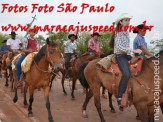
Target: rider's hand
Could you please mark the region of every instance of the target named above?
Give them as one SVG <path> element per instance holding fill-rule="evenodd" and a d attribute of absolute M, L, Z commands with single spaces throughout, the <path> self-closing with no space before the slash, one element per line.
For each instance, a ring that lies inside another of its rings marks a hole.
<path fill-rule="evenodd" d="M 138 49 L 132 51 L 135 53 L 141 54 L 142 52 L 142 50 Z"/>

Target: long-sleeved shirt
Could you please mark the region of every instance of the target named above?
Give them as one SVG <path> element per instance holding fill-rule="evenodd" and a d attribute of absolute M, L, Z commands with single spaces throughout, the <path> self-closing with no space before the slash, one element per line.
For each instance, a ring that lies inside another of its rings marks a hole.
<path fill-rule="evenodd" d="M 88 51 L 90 51 L 101 52 L 100 47 L 100 45 L 98 41 L 97 41 L 93 38 L 91 38 L 88 42 Z"/>
<path fill-rule="evenodd" d="M 126 32 L 122 31 L 123 32 L 116 32 L 115 38 L 114 41 L 114 53 L 117 53 L 121 51 L 125 52 L 129 54 L 133 51 L 130 49 L 130 41 L 129 34 L 126 30 Z"/>

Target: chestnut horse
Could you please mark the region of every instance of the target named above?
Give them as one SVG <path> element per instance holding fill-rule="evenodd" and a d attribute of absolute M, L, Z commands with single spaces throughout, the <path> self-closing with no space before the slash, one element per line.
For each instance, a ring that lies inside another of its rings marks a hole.
<path fill-rule="evenodd" d="M 154 86 L 154 66 L 154 60 L 159 60 L 159 69 L 163 69 L 163 51 L 160 51 L 157 55 L 149 59 L 144 60 L 143 67 L 141 73 L 138 77 L 131 77 L 129 81 L 130 81 L 130 85 L 132 90 L 133 96 L 133 103 L 137 111 L 140 116 L 142 122 L 145 122 L 154 121 L 154 106 L 153 108 L 154 102 L 154 94 L 153 92 L 155 91 Z M 86 110 L 87 105 L 92 96 L 94 96 L 94 102 L 101 120 L 101 122 L 105 122 L 101 109 L 100 98 L 100 89 L 101 83 L 107 89 L 109 93 L 113 94 L 112 88 L 112 84 L 113 78 L 112 74 L 108 73 L 105 73 L 100 70 L 99 71 L 96 67 L 96 63 L 101 59 L 96 59 L 88 63 L 83 64 L 80 68 L 79 75 L 80 73 L 80 81 L 83 86 L 89 90 L 86 94 L 86 98 L 83 105 L 82 110 L 82 115 L 83 117 L 87 117 Z M 162 81 L 163 75 L 163 71 L 160 70 L 160 74 L 159 74 L 161 79 L 160 82 L 160 90 L 163 90 L 163 79 Z M 161 92 L 159 102 L 163 102 L 163 92 Z M 118 90 L 118 80 L 116 77 L 116 93 Z M 163 103 L 162 103 L 160 104 L 162 111 L 163 109 Z M 159 59 L 157 57 L 159 54 Z"/>
<path fill-rule="evenodd" d="M 11 67 L 8 67 L 9 65 L 12 61 L 14 57 L 15 56 L 19 54 L 21 52 L 18 51 L 13 54 L 12 52 L 8 51 L 5 53 L 4 53 L 1 59 L 2 61 L 1 67 L 1 71 L 3 71 L 4 76 L 6 80 L 5 86 L 8 87 L 9 84 L 8 83 L 9 80 L 7 79 L 10 78 L 11 86 L 11 91 L 15 90 L 14 89 L 13 85 L 14 87 L 13 82 L 14 84 L 13 77 L 13 73 Z M 12 58 L 11 56 L 12 54 Z"/>
<path fill-rule="evenodd" d="M 30 95 L 29 101 L 28 112 L 28 116 L 33 116 L 32 108 L 32 104 L 34 99 L 33 94 L 34 96 L 34 90 L 40 88 L 42 88 L 44 92 L 45 102 L 46 100 L 46 106 L 48 113 L 48 118 L 50 122 L 53 122 L 53 119 L 51 114 L 49 97 L 49 93 L 50 89 L 49 85 L 50 81 L 50 77 L 51 71 L 49 71 L 49 66 L 50 66 L 57 71 L 59 71 L 61 67 L 61 52 L 58 47 L 58 43 L 60 42 L 49 41 L 49 39 L 47 39 L 46 42 L 47 44 L 41 48 L 41 49 L 35 57 L 34 57 L 30 70 L 23 75 L 25 75 L 25 79 L 24 96 L 24 105 L 27 106 L 27 102 L 26 95 L 28 87 L 29 87 L 29 97 Z M 15 96 L 13 100 L 15 104 L 16 101 L 17 103 L 18 98 L 17 93 L 17 87 L 15 91 Z"/>

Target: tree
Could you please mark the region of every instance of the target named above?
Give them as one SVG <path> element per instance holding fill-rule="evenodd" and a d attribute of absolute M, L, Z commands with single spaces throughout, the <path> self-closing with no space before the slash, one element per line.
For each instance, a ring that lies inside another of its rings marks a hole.
<path fill-rule="evenodd" d="M 157 50 L 155 49 L 159 50 L 163 50 L 163 39 L 159 40 L 151 40 L 153 41 L 149 42 L 155 46 L 152 48 L 151 47 L 151 52 L 154 53 L 154 50 Z"/>
<path fill-rule="evenodd" d="M 36 37 L 36 39 L 38 43 L 38 49 L 39 49 L 46 43 L 44 37 L 42 35 L 38 35 L 38 37 Z"/>

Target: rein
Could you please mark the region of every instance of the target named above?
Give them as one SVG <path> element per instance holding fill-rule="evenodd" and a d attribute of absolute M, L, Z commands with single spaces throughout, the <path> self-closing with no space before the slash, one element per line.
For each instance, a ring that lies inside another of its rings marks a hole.
<path fill-rule="evenodd" d="M 38 66 L 35 61 L 34 59 L 34 63 L 37 69 L 42 72 L 47 73 L 54 73 L 52 74 L 57 75 L 57 72 L 56 74 L 54 70 L 43 70 L 40 68 Z M 48 55 L 50 59 L 50 63 L 52 66 L 53 67 L 54 67 L 54 63 L 52 61 L 51 57 L 49 56 L 49 52 Z M 47 54 L 45 52 L 45 56 L 47 60 Z M 48 50 L 48 46 L 47 45 L 46 52 Z M 51 49 L 55 49 L 57 48 L 53 48 Z"/>

